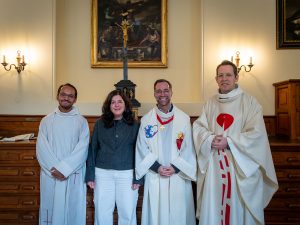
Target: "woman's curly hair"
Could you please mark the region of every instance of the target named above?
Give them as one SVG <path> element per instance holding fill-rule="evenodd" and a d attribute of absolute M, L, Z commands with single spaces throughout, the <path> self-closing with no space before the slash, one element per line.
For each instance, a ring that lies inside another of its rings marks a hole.
<path fill-rule="evenodd" d="M 132 106 L 131 102 L 128 98 L 122 91 L 117 89 L 112 91 L 108 94 L 104 103 L 102 107 L 102 115 L 101 117 L 104 123 L 105 127 L 109 128 L 113 126 L 114 122 L 114 116 L 110 108 L 111 102 L 112 102 L 112 98 L 117 95 L 120 95 L 123 100 L 125 104 L 125 109 L 123 113 L 123 119 L 128 125 L 132 125 L 134 122 L 134 116 L 132 110 Z"/>

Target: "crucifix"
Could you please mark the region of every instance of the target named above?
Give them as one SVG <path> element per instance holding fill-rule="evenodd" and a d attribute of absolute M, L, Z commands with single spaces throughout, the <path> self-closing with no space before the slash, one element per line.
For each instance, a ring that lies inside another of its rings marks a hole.
<path fill-rule="evenodd" d="M 74 174 L 74 185 L 76 180 L 77 175 L 79 175 L 78 171 L 77 173 L 76 171 Z"/>
<path fill-rule="evenodd" d="M 123 37 L 123 78 L 124 80 L 128 80 L 128 59 L 127 50 L 128 34 L 128 30 L 132 25 L 131 26 L 126 18 L 122 20 L 121 25 L 117 23 L 115 24 L 118 26 L 122 29 Z"/>
<path fill-rule="evenodd" d="M 130 100 L 132 104 L 134 115 L 137 120 L 138 111 L 138 107 L 142 106 L 141 105 L 137 99 L 135 99 L 135 86 L 136 86 L 132 81 L 128 80 L 128 50 L 127 46 L 128 38 L 128 29 L 133 26 L 131 25 L 133 24 L 130 25 L 127 19 L 123 17 L 121 24 L 122 25 L 115 23 L 115 24 L 122 29 L 123 39 L 123 48 L 122 46 L 123 52 L 123 80 L 119 81 L 118 83 L 114 85 L 117 89 L 121 90 Z"/>

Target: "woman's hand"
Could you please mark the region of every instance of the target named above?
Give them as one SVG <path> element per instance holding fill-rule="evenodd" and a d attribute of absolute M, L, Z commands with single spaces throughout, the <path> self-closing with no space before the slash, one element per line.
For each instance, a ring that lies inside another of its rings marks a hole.
<path fill-rule="evenodd" d="M 132 189 L 134 190 L 139 189 L 140 185 L 141 184 L 132 184 Z"/>
<path fill-rule="evenodd" d="M 95 182 L 93 181 L 88 181 L 87 184 L 91 189 L 94 189 L 95 187 Z"/>

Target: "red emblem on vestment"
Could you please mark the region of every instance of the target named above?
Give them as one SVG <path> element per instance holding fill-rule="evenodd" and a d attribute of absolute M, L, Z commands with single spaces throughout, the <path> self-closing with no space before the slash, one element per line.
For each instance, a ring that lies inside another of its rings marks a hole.
<path fill-rule="evenodd" d="M 230 127 L 234 120 L 234 117 L 233 116 L 229 114 L 222 113 L 220 114 L 219 114 L 216 120 L 218 124 L 222 127 L 223 127 L 224 131 L 228 128 Z"/>
<path fill-rule="evenodd" d="M 181 148 L 182 143 L 184 138 L 184 135 L 181 131 L 178 135 L 178 139 L 177 137 L 176 142 L 178 150 L 182 149 Z"/>

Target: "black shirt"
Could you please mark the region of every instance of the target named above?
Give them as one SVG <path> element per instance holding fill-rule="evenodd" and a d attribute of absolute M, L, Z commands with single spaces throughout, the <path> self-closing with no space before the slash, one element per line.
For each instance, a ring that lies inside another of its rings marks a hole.
<path fill-rule="evenodd" d="M 105 127 L 104 123 L 101 118 L 96 121 L 94 128 L 91 142 L 89 148 L 87 163 L 86 178 L 86 182 L 90 181 L 94 181 L 95 177 L 95 167 L 104 169 L 123 170 L 127 170 L 134 169 L 135 165 L 135 148 L 139 127 L 139 123 L 136 122 L 131 125 L 127 124 L 123 119 L 119 120 L 115 120 L 113 126 L 110 128 Z M 138 181 L 133 183 L 139 183 Z"/>

